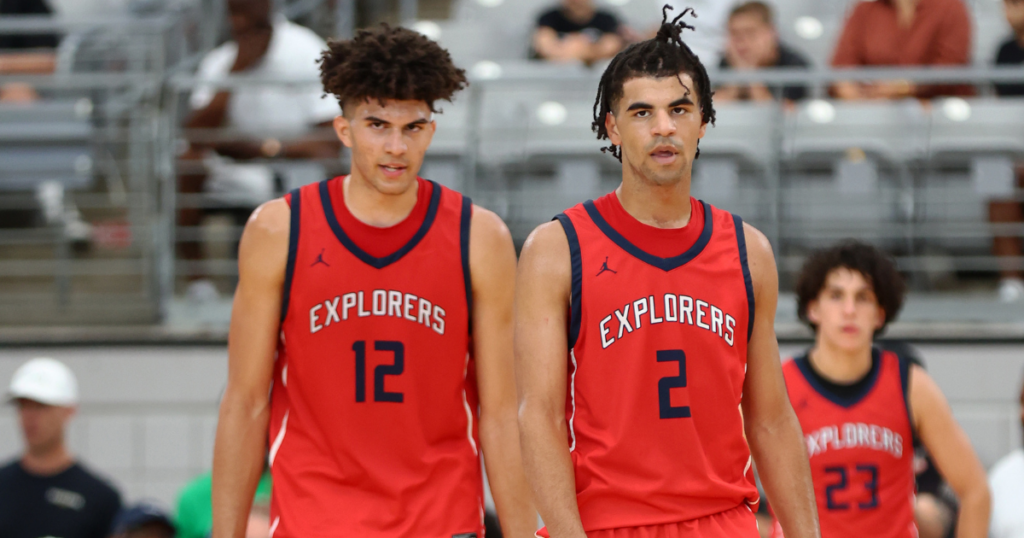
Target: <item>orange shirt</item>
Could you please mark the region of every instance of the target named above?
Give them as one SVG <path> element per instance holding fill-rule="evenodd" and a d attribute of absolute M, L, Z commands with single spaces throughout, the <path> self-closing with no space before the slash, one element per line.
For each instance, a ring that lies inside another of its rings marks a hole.
<path fill-rule="evenodd" d="M 877 0 L 858 3 L 847 20 L 836 48 L 832 63 L 836 67 L 873 66 L 952 66 L 969 64 L 971 47 L 971 17 L 962 0 L 919 0 L 912 24 L 908 27 L 900 26 L 892 0 Z M 918 97 L 928 97 L 940 94 L 962 94 L 971 90 L 960 86 L 954 88 L 930 86 L 919 88 Z"/>

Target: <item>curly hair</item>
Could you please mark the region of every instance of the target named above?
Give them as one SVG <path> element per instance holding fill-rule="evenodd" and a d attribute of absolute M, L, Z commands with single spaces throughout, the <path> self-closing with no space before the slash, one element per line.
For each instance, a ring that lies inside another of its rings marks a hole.
<path fill-rule="evenodd" d="M 906 289 L 904 280 L 892 258 L 875 247 L 855 240 L 848 240 L 836 246 L 813 253 L 804 263 L 796 284 L 797 305 L 799 319 L 816 331 L 818 327 L 808 319 L 807 312 L 810 303 L 818 298 L 825 285 L 828 275 L 834 270 L 843 268 L 860 273 L 871 286 L 879 305 L 885 313 L 884 325 L 875 332 L 876 336 L 883 332 L 888 323 L 895 320 L 902 308 Z"/>
<path fill-rule="evenodd" d="M 439 100 L 451 101 L 452 96 L 468 84 L 464 70 L 455 66 L 447 50 L 422 34 L 409 29 L 382 24 L 374 28 L 359 30 L 351 40 L 331 40 L 319 61 L 324 92 L 335 96 L 344 111 L 346 103 L 376 99 L 382 104 L 386 100 L 417 100 L 426 102 L 432 112 L 437 112 L 433 104 Z"/>
<path fill-rule="evenodd" d="M 655 37 L 629 46 L 614 57 L 602 75 L 594 105 L 592 128 L 599 140 L 609 140 L 605 119 L 622 96 L 625 82 L 636 77 L 652 77 L 659 78 L 671 76 L 679 77 L 684 73 L 691 77 L 696 87 L 703 123 L 715 124 L 715 112 L 712 102 L 712 89 L 706 69 L 697 56 L 682 40 L 682 30 L 695 28 L 682 21 L 683 16 L 690 15 L 696 18 L 696 14 L 692 8 L 687 8 L 673 19 L 669 20 L 668 11 L 674 8 L 667 4 L 663 8 L 663 21 Z M 613 144 L 601 149 L 615 156 L 621 162 L 621 148 Z M 695 158 L 699 157 L 699 146 Z"/>

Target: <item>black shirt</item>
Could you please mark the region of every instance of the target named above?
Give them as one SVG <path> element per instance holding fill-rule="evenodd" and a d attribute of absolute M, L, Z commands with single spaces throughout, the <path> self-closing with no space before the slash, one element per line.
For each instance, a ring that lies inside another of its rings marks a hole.
<path fill-rule="evenodd" d="M 110 534 L 112 523 L 121 506 L 120 494 L 106 482 L 94 476 L 77 463 L 64 471 L 52 476 L 38 476 L 25 471 L 18 460 L 0 468 L 0 538 L 39 538 L 43 537 L 70 538 L 105 538 Z"/>
<path fill-rule="evenodd" d="M 805 69 L 809 68 L 811 64 L 799 53 L 780 42 L 778 45 L 778 57 L 776 63 L 771 67 L 790 68 L 798 68 Z M 808 88 L 805 86 L 786 86 L 781 89 L 781 94 L 782 98 L 795 101 L 806 98 L 808 94 Z M 719 68 L 724 70 L 731 69 L 727 59 L 724 55 L 720 62 Z M 770 86 L 769 89 L 777 100 L 780 95 L 780 89 L 776 86 Z"/>
<path fill-rule="evenodd" d="M 0 35 L 0 49 L 21 49 L 56 48 L 58 41 L 57 36 L 50 34 L 24 33 L 22 34 L 12 34 Z M 44 0 L 0 0 L 0 15 L 51 15 L 50 9 Z"/>
<path fill-rule="evenodd" d="M 1024 49 L 1015 38 L 1011 38 L 1002 45 L 999 49 L 996 60 L 996 65 L 1019 65 L 1024 64 Z M 998 95 L 1003 97 L 1014 96 L 1024 96 L 1024 84 L 997 84 L 995 87 Z"/>
<path fill-rule="evenodd" d="M 600 10 L 596 10 L 591 20 L 583 24 L 578 23 L 567 18 L 561 9 L 556 8 L 542 14 L 537 21 L 537 27 L 547 27 L 553 29 L 560 38 L 573 33 L 583 33 L 595 41 L 599 39 L 605 34 L 619 32 L 619 22 L 613 14 Z"/>

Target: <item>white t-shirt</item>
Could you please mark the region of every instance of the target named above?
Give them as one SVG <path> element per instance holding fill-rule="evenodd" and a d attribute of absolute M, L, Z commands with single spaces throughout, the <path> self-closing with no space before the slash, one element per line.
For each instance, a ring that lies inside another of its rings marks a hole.
<path fill-rule="evenodd" d="M 257 85 L 232 89 L 224 127 L 238 130 L 255 139 L 275 137 L 284 139 L 300 135 L 318 124 L 329 121 L 341 113 L 337 100 L 332 96 L 323 97 L 318 60 L 327 46 L 326 42 L 310 30 L 279 16 L 273 20 L 273 32 L 267 52 L 262 60 L 242 74 L 256 77 L 306 79 L 315 82 L 300 86 L 276 84 Z M 323 179 L 325 172 L 322 165 L 311 162 L 279 162 L 270 167 L 260 164 L 239 163 L 217 155 L 209 155 L 205 161 L 209 174 L 204 190 L 220 200 L 255 205 L 274 197 L 274 172 L 283 177 L 286 190 Z M 208 53 L 198 66 L 197 77 L 202 80 L 214 80 L 228 76 L 237 54 L 237 43 L 229 42 Z M 191 93 L 190 104 L 194 110 L 208 105 L 219 90 L 216 86 L 199 86 Z"/>
<path fill-rule="evenodd" d="M 324 97 L 321 83 L 315 82 L 309 85 L 297 86 L 271 84 L 233 89 L 228 109 L 225 127 L 237 129 L 254 137 L 287 136 L 300 134 L 315 125 L 331 120 L 341 112 L 335 97 Z M 282 17 L 274 17 L 273 32 L 267 53 L 260 62 L 242 74 L 272 78 L 319 79 L 319 67 L 317 60 L 327 47 L 326 42 L 309 29 L 293 23 Z M 237 54 L 237 43 L 231 41 L 209 52 L 199 65 L 197 78 L 211 80 L 228 76 Z M 192 109 L 199 109 L 208 105 L 218 90 L 215 86 L 200 86 L 193 91 L 190 101 Z"/>
<path fill-rule="evenodd" d="M 994 538 L 1024 538 L 1024 450 L 1016 450 L 999 461 L 992 469 L 989 475 L 989 484 L 992 494 L 992 508 L 990 530 L 989 537 Z"/>

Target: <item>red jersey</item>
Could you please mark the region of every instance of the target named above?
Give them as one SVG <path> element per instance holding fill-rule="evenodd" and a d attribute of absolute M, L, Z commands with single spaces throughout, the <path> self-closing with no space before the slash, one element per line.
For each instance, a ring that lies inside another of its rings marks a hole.
<path fill-rule="evenodd" d="M 483 493 L 476 427 L 477 400 L 474 367 L 469 353 L 470 289 L 468 248 L 471 200 L 433 183 L 426 217 L 409 242 L 387 257 L 373 257 L 357 246 L 337 221 L 327 181 L 298 189 L 291 194 L 291 235 L 282 309 L 282 323 L 271 398 L 269 458 L 274 482 L 270 518 L 274 538 L 355 536 L 372 537 L 447 537 L 482 533 Z"/>
<path fill-rule="evenodd" d="M 744 437 L 740 406 L 754 305 L 741 219 L 702 202 L 703 230 L 691 248 L 672 258 L 659 258 L 638 248 L 613 228 L 589 200 L 558 215 L 570 245 L 572 276 L 569 336 L 570 346 L 566 412 L 580 517 L 586 531 L 663 524 L 690 520 L 758 503 L 749 449 Z"/>
<path fill-rule="evenodd" d="M 882 538 L 914 538 L 918 536 L 913 510 L 915 493 L 913 436 L 906 398 L 909 362 L 891 352 L 874 349 L 872 367 L 861 393 L 842 397 L 820 384 L 805 355 L 782 365 L 789 396 L 805 436 L 816 497 L 822 538 L 858 538 L 866 536 Z M 782 537 L 777 524 L 775 537 Z"/>

